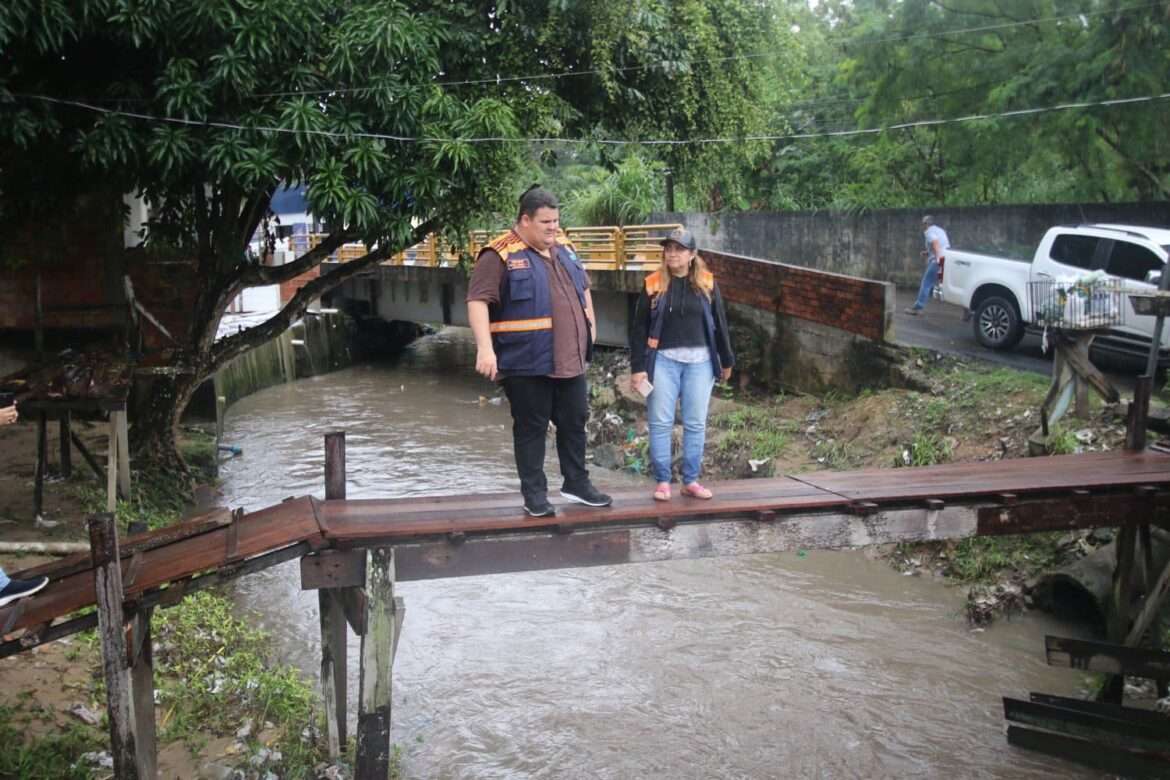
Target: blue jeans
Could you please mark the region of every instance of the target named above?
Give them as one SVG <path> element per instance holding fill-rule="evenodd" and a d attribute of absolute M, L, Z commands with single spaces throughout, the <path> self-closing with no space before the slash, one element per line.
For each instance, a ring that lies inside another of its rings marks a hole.
<path fill-rule="evenodd" d="M 697 363 L 682 363 L 658 354 L 652 379 L 653 389 L 647 401 L 650 458 L 656 482 L 671 482 L 671 446 L 676 403 L 681 396 L 682 421 L 684 426 L 682 469 L 683 485 L 698 481 L 704 451 L 706 422 L 710 397 L 715 381 L 710 360 Z"/>
<path fill-rule="evenodd" d="M 11 579 L 7 576 L 2 567 L 0 567 L 0 590 L 7 587 Z"/>
<path fill-rule="evenodd" d="M 920 310 L 924 309 L 930 297 L 937 282 L 939 269 L 939 264 L 937 260 L 930 260 L 923 275 L 918 296 L 914 304 L 913 308 Z"/>

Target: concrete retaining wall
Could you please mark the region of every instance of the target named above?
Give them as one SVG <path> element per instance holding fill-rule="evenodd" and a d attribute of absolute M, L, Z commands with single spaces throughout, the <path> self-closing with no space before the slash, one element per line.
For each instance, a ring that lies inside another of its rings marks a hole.
<path fill-rule="evenodd" d="M 923 266 L 919 252 L 923 247 L 920 223 L 923 213 L 931 213 L 947 231 L 954 247 L 1030 258 L 1033 249 L 1048 228 L 1054 225 L 1101 222 L 1170 227 L 1170 202 L 1151 202 L 1128 204 L 1061 204 L 877 210 L 859 214 L 828 212 L 654 213 L 650 218 L 651 223 L 680 222 L 695 233 L 700 247 L 800 266 L 907 285 L 918 285 Z"/>
<path fill-rule="evenodd" d="M 715 273 L 728 307 L 728 315 L 739 374 L 753 383 L 817 393 L 833 388 L 849 392 L 900 383 L 898 349 L 889 343 L 895 305 L 893 284 L 830 273 L 702 249 L 702 255 Z"/>

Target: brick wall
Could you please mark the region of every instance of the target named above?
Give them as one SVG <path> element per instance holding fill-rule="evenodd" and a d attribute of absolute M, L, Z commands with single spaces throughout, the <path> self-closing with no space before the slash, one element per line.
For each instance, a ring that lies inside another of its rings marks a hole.
<path fill-rule="evenodd" d="M 280 296 L 281 304 L 287 303 L 296 293 L 302 287 L 314 279 L 318 278 L 320 274 L 320 266 L 316 266 L 308 271 L 288 281 L 281 283 L 280 288 Z"/>
<path fill-rule="evenodd" d="M 175 261 L 151 262 L 142 258 L 135 252 L 127 252 L 133 259 L 128 262 L 128 271 L 133 285 L 135 297 L 151 315 L 157 319 L 174 339 L 184 344 L 189 336 L 194 310 L 197 290 L 195 266 L 193 262 Z M 142 329 L 146 349 L 161 349 L 171 346 L 171 342 L 149 322 L 142 322 Z"/>
<path fill-rule="evenodd" d="M 125 328 L 129 312 L 126 301 L 124 277 L 130 276 L 136 299 L 181 343 L 189 332 L 197 289 L 193 263 L 170 257 L 151 257 L 140 250 L 123 248 L 121 196 L 80 196 L 70 218 L 55 226 L 31 226 L 5 246 L 8 265 L 0 265 L 0 329 L 32 331 L 36 324 L 36 289 L 39 275 L 43 315 L 42 324 L 46 330 L 115 332 Z M 171 344 L 152 324 L 143 324 L 144 344 L 149 349 L 165 348 Z"/>
<path fill-rule="evenodd" d="M 744 257 L 703 249 L 701 255 L 715 274 L 724 298 L 729 302 L 742 304 L 767 312 L 796 317 L 878 341 L 885 340 L 891 312 L 887 312 L 887 285 L 880 282 Z"/>

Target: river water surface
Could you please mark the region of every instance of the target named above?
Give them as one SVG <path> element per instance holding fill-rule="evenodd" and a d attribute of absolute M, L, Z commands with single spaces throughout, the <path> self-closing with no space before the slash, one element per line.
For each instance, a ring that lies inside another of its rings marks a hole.
<path fill-rule="evenodd" d="M 394 670 L 393 739 L 401 748 L 406 778 L 1010 778 L 1093 777 L 1074 766 L 1008 747 L 1004 738 L 1001 695 L 1026 698 L 1030 690 L 1073 696 L 1081 682 L 1077 673 L 1044 665 L 1043 635 L 1077 631 L 1035 614 L 972 633 L 964 623 L 962 591 L 928 579 L 903 576 L 860 552 L 811 551 L 404 583 L 397 587 L 408 609 Z M 495 389 L 473 373 L 474 349 L 465 331 L 449 329 L 419 341 L 394 365 L 367 365 L 262 391 L 230 407 L 225 438 L 245 453 L 221 467 L 226 502 L 252 510 L 298 494 L 323 495 L 323 434 L 346 430 L 349 498 L 516 490 L 507 405 L 489 402 Z M 320 665 L 316 594 L 299 590 L 299 569 L 292 562 L 239 581 L 236 601 L 274 635 L 280 655 L 315 679 Z M 357 641 L 350 641 L 351 716 L 356 707 Z M 601 486 L 629 485 L 632 476 L 593 471 Z M 550 460 L 550 486 L 560 486 Z"/>

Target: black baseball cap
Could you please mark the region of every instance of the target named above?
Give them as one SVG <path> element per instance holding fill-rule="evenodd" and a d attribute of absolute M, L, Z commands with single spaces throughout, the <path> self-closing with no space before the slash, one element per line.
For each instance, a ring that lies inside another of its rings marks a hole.
<path fill-rule="evenodd" d="M 681 228 L 677 228 L 659 242 L 664 246 L 669 242 L 674 242 L 692 251 L 697 250 L 697 244 L 694 235 L 688 230 Z"/>

